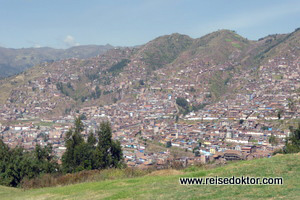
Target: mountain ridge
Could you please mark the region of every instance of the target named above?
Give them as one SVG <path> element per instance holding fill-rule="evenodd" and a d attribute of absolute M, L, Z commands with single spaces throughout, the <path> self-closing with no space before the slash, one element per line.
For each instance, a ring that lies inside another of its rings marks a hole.
<path fill-rule="evenodd" d="M 193 85 L 196 90 L 191 104 L 208 103 L 213 103 L 230 94 L 234 91 L 238 91 L 248 81 L 243 79 L 244 74 L 256 77 L 259 67 L 271 58 L 279 57 L 283 53 L 277 50 L 272 56 L 272 50 L 284 48 L 286 52 L 291 45 L 285 45 L 292 42 L 297 45 L 300 40 L 299 30 L 287 35 L 268 36 L 257 41 L 251 41 L 238 35 L 232 30 L 220 30 L 195 39 L 177 33 L 159 37 L 137 48 L 114 48 L 101 55 L 86 59 L 75 58 L 46 63 L 32 68 L 16 76 L 0 81 L 1 102 L 17 106 L 18 99 L 23 98 L 30 100 L 30 94 L 43 95 L 38 93 L 42 91 L 47 94 L 56 93 L 69 104 L 80 106 L 105 104 L 132 98 L 142 88 L 147 91 L 151 88 L 172 88 L 179 83 L 185 85 Z M 52 79 L 52 82 L 43 81 L 40 85 L 41 91 L 33 90 L 36 86 L 33 81 Z M 187 96 L 183 91 L 178 91 L 176 95 Z M 102 95 L 95 95 L 97 86 L 99 92 L 101 89 Z M 294 57 L 300 57 L 299 52 L 296 48 Z M 56 89 L 56 84 L 60 84 L 60 90 Z M 57 108 L 67 107 L 65 103 Z M 268 53 L 268 58 L 265 57 Z M 27 91 L 26 93 L 20 91 Z"/>
<path fill-rule="evenodd" d="M 71 47 L 67 49 L 57 49 L 48 47 L 34 48 L 23 48 L 19 49 L 9 48 L 0 47 L 0 79 L 18 73 L 22 72 L 27 69 L 35 65 L 39 64 L 43 62 L 50 62 L 63 59 L 72 58 L 70 57 L 86 58 L 93 57 L 104 53 L 108 50 L 114 48 L 114 47 L 108 44 L 106 45 L 86 45 Z"/>

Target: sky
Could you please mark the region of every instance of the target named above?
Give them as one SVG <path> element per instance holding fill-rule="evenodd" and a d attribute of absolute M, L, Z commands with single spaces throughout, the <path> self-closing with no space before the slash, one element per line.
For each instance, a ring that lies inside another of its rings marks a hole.
<path fill-rule="evenodd" d="M 116 46 L 133 46 L 143 44 L 160 36 L 175 33 L 186 34 L 193 38 L 198 38 L 208 33 L 222 29 L 234 30 L 242 36 L 252 40 L 256 40 L 270 34 L 291 32 L 300 27 L 300 0 L 294 0 L 173 0 L 0 0 L 0 46 L 8 48 L 48 47 L 59 48 L 68 48 L 72 46 L 94 44 L 101 45 L 110 44 Z"/>

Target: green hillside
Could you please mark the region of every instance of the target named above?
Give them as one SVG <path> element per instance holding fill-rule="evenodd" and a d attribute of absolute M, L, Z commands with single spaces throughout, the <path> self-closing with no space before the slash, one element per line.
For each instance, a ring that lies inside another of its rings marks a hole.
<path fill-rule="evenodd" d="M 137 178 L 109 180 L 100 182 L 91 182 L 60 187 L 26 190 L 3 187 L 0 187 L 0 199 L 299 199 L 300 197 L 300 154 L 280 155 L 270 158 L 259 159 L 250 161 L 243 161 L 229 164 L 225 166 L 212 169 L 206 169 L 190 168 L 182 172 L 173 170 L 158 171 L 146 176 Z M 226 177 L 237 176 L 266 177 L 283 177 L 284 181 L 284 185 L 258 185 L 228 186 L 212 185 L 206 186 L 202 185 L 194 186 L 183 186 L 179 184 L 179 177 L 215 177 L 213 176 Z"/>
<path fill-rule="evenodd" d="M 186 62 L 191 61 L 196 58 L 206 62 L 211 62 L 214 64 L 221 64 L 229 61 L 230 60 L 236 60 L 238 61 L 245 56 L 245 52 L 248 50 L 252 43 L 248 40 L 239 35 L 232 31 L 228 30 L 220 30 L 215 32 L 214 32 L 201 37 L 194 40 L 191 46 L 176 59 L 176 63 L 182 63 Z"/>
<path fill-rule="evenodd" d="M 178 56 L 181 53 L 188 49 L 192 43 L 193 39 L 186 35 L 182 35 L 177 33 L 175 33 L 171 35 L 162 36 L 155 39 L 146 44 L 147 45 L 142 46 L 137 55 L 142 57 L 142 60 L 153 70 L 160 68 L 174 61 Z"/>

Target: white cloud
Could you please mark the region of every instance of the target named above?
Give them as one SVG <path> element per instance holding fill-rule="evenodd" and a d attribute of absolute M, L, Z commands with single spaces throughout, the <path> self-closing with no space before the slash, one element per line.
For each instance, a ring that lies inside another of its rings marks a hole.
<path fill-rule="evenodd" d="M 80 44 L 76 42 L 74 37 L 70 35 L 67 35 L 64 40 L 65 45 L 68 47 L 74 46 L 78 46 Z"/>
<path fill-rule="evenodd" d="M 41 48 L 42 47 L 39 43 L 35 43 L 33 46 L 33 48 Z"/>

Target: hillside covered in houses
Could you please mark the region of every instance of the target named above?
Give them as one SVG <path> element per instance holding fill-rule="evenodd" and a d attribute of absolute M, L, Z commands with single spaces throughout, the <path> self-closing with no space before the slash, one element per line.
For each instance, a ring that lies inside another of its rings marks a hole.
<path fill-rule="evenodd" d="M 108 120 L 112 125 L 114 139 L 121 142 L 126 164 L 131 167 L 146 168 L 150 167 L 163 168 L 176 161 L 184 166 L 200 163 L 204 164 L 209 162 L 224 163 L 231 160 L 245 160 L 271 156 L 274 151 L 283 147 L 291 127 L 295 127 L 300 115 L 300 30 L 296 29 L 293 33 L 269 35 L 256 41 L 249 40 L 230 30 L 220 30 L 196 39 L 176 33 L 159 37 L 139 47 L 109 49 L 105 53 L 89 58 L 82 59 L 77 57 L 51 62 L 43 62 L 17 75 L 0 80 L 0 135 L 3 141 L 11 147 L 22 146 L 27 149 L 31 149 L 37 144 L 44 146 L 48 143 L 52 143 L 56 157 L 60 158 L 65 151 L 64 136 L 73 123 L 74 116 L 80 116 L 87 130 L 85 136 L 87 137 L 89 130 L 95 130 L 100 122 Z"/>

